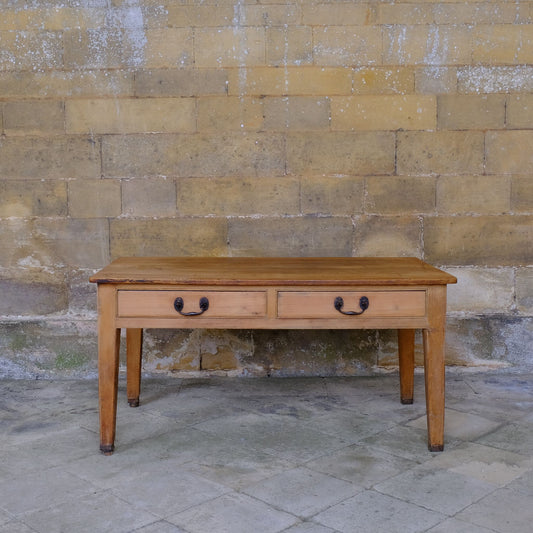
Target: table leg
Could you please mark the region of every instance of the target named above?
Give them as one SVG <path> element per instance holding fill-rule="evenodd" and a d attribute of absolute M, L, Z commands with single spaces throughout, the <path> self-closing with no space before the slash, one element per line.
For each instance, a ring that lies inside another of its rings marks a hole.
<path fill-rule="evenodd" d="M 113 454 L 116 426 L 116 417 L 120 337 L 120 329 L 116 328 L 114 323 L 115 315 L 115 291 L 112 285 L 99 285 L 98 290 L 98 355 L 99 389 L 100 429 L 100 449 L 104 454 L 109 455 Z"/>
<path fill-rule="evenodd" d="M 444 447 L 445 386 L 445 325 L 446 287 L 437 286 L 428 290 L 428 312 L 429 328 L 423 330 L 425 379 L 426 402 L 428 437 L 428 449 L 433 452 L 442 451 Z"/>
<path fill-rule="evenodd" d="M 415 329 L 398 329 L 399 370 L 400 378 L 400 395 L 402 404 L 412 404 L 414 393 L 414 355 L 415 333 Z"/>
<path fill-rule="evenodd" d="M 126 331 L 127 357 L 127 399 L 130 407 L 138 407 L 139 403 L 141 376 L 142 344 L 143 336 L 143 332 L 142 328 L 128 328 Z"/>

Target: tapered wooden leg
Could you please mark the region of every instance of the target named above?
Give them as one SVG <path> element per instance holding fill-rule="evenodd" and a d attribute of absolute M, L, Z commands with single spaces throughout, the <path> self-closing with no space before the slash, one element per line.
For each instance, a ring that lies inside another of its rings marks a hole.
<path fill-rule="evenodd" d="M 433 452 L 442 451 L 444 447 L 445 386 L 445 324 L 446 286 L 428 289 L 428 316 L 430 327 L 423 331 L 425 380 L 428 438 L 428 449 Z"/>
<path fill-rule="evenodd" d="M 116 428 L 116 417 L 120 337 L 120 329 L 115 328 L 115 290 L 113 286 L 101 284 L 98 288 L 98 355 L 99 389 L 100 429 L 100 449 L 105 455 L 113 454 Z"/>
<path fill-rule="evenodd" d="M 415 330 L 411 329 L 399 329 L 398 334 L 399 366 L 400 382 L 400 395 L 402 404 L 413 404 L 414 388 L 414 356 Z"/>
<path fill-rule="evenodd" d="M 128 328 L 126 331 L 127 355 L 127 397 L 128 403 L 131 407 L 135 407 L 139 406 L 140 387 L 141 379 L 141 370 L 142 350 L 143 330 L 140 328 Z"/>

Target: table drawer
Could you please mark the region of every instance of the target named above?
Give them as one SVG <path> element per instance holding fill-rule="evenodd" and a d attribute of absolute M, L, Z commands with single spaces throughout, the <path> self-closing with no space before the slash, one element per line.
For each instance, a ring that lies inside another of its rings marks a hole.
<path fill-rule="evenodd" d="M 186 319 L 218 318 L 261 317 L 266 316 L 267 300 L 266 291 L 220 291 L 160 290 L 156 291 L 118 290 L 118 317 L 127 317 L 181 318 Z"/>
<path fill-rule="evenodd" d="M 278 318 L 346 318 L 358 319 L 353 314 L 359 314 L 363 317 L 424 317 L 426 312 L 426 292 L 422 290 L 414 291 L 339 291 L 335 292 L 289 291 L 283 291 L 278 293 Z M 338 302 L 336 308 L 336 302 L 339 297 L 343 299 Z M 364 305 L 366 297 L 368 306 Z M 354 312 L 346 316 L 346 312 Z"/>

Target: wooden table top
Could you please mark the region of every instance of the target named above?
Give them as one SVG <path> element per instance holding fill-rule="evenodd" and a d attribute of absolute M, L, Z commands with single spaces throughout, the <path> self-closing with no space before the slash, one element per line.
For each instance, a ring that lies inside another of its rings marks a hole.
<path fill-rule="evenodd" d="M 456 283 L 456 278 L 416 258 L 392 258 L 302 257 L 298 258 L 276 257 L 123 257 L 114 261 L 91 277 L 89 281 L 97 283 L 146 284 L 227 285 L 240 286 L 335 285 L 440 285 Z"/>

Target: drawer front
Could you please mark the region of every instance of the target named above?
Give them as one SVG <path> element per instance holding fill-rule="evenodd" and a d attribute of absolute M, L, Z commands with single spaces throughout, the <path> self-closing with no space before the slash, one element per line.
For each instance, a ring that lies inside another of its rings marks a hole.
<path fill-rule="evenodd" d="M 217 318 L 262 317 L 266 315 L 267 303 L 266 293 L 262 291 L 209 291 L 171 290 L 151 291 L 119 290 L 118 295 L 118 317 L 137 317 L 176 318 L 201 320 L 203 318 Z M 180 310 L 182 314 L 175 307 L 176 299 L 181 299 L 182 305 Z M 184 316 L 188 313 L 194 313 L 194 315 Z M 207 310 L 205 302 L 207 298 Z"/>
<path fill-rule="evenodd" d="M 362 317 L 424 317 L 426 312 L 426 291 L 340 291 L 336 292 L 284 291 L 278 293 L 278 318 L 343 318 L 357 320 L 358 316 L 353 316 L 355 312 Z M 335 307 L 335 303 L 338 297 L 343 299 Z M 364 298 L 368 298 L 368 307 L 365 306 Z M 348 315 L 343 312 L 354 312 Z"/>

